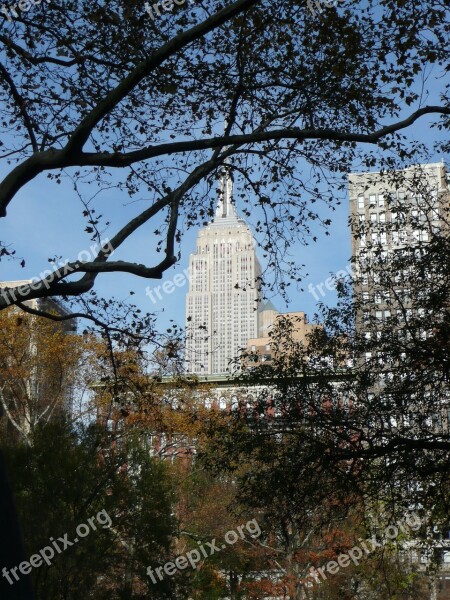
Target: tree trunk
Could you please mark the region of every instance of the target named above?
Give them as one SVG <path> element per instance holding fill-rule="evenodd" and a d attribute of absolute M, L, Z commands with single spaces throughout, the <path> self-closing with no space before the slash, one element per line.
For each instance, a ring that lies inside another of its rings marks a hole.
<path fill-rule="evenodd" d="M 10 484 L 6 471 L 2 453 L 0 451 L 0 573 L 0 598 L 6 600 L 35 600 L 30 575 L 24 575 L 17 569 L 18 582 L 9 569 L 19 566 L 25 559 L 25 555 L 22 540 L 22 535 L 17 515 Z M 8 582 L 8 577 L 13 583 Z"/>
<path fill-rule="evenodd" d="M 236 600 L 238 597 L 238 590 L 239 578 L 236 572 L 230 570 L 229 577 L 230 599 L 231 600 Z"/>

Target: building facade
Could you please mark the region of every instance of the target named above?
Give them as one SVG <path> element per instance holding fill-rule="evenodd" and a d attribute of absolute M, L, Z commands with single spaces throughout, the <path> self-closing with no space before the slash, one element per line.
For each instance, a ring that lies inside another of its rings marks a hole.
<path fill-rule="evenodd" d="M 260 364 L 272 364 L 273 359 L 280 358 L 280 351 L 285 354 L 286 350 L 285 343 L 288 339 L 295 343 L 301 343 L 307 350 L 308 342 L 308 336 L 322 326 L 315 324 L 310 324 L 306 314 L 300 311 L 283 313 L 278 313 L 271 302 L 268 302 L 261 311 L 260 316 L 260 335 L 256 338 L 250 338 L 248 341 L 247 351 L 249 356 L 247 357 L 248 365 L 256 366 Z M 270 335 L 272 328 L 280 327 L 283 323 L 284 327 L 284 335 L 274 340 Z"/>
<path fill-rule="evenodd" d="M 385 431 L 400 438 L 447 437 L 450 430 L 450 392 L 447 378 L 441 376 L 440 367 L 446 355 L 448 336 L 444 314 L 448 312 L 448 272 L 445 265 L 450 234 L 450 178 L 444 163 L 419 164 L 394 173 L 355 173 L 349 175 L 349 185 L 354 283 L 353 289 L 357 316 L 357 328 L 361 361 L 370 365 L 366 368 L 377 375 L 367 393 L 379 404 L 390 409 L 384 423 Z M 430 600 L 450 600 L 450 536 L 448 530 L 440 533 L 433 526 L 434 548 L 415 540 L 411 544 L 408 560 L 421 572 L 430 573 Z M 442 561 L 437 567 L 432 565 L 433 554 Z"/>
<path fill-rule="evenodd" d="M 403 320 L 411 315 L 416 277 L 414 271 L 414 253 L 423 251 L 435 233 L 450 231 L 447 218 L 450 201 L 449 179 L 444 163 L 434 163 L 414 166 L 394 173 L 355 173 L 349 175 L 349 187 L 351 219 L 352 249 L 355 299 L 359 308 L 359 327 L 362 332 L 366 323 L 373 321 L 386 325 L 400 326 Z M 398 265 L 398 271 L 393 273 L 394 265 Z"/>
<path fill-rule="evenodd" d="M 234 369 L 230 362 L 238 356 L 241 349 L 247 349 L 248 338 L 258 337 L 258 320 L 260 303 L 259 282 L 261 268 L 256 254 L 255 241 L 249 228 L 243 219 L 238 216 L 232 199 L 233 183 L 228 170 L 223 173 L 220 183 L 218 202 L 214 219 L 207 227 L 199 231 L 196 252 L 190 256 L 190 285 L 186 300 L 186 369 L 188 373 L 203 375 L 212 374 L 224 374 Z"/>

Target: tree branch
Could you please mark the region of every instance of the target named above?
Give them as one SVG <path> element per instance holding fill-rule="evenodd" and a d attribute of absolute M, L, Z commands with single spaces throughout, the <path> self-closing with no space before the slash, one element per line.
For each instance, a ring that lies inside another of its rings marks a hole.
<path fill-rule="evenodd" d="M 22 428 L 16 421 L 13 417 L 8 407 L 3 395 L 3 389 L 4 388 L 0 389 L 0 402 L 5 413 L 7 418 L 14 427 L 28 443 L 28 439 L 24 432 Z"/>
<path fill-rule="evenodd" d="M 412 124 L 421 117 L 427 114 L 439 114 L 450 115 L 450 107 L 428 106 L 419 109 L 402 121 L 380 128 L 374 132 L 365 134 L 361 133 L 344 132 L 333 129 L 308 129 L 290 128 L 267 131 L 259 131 L 248 134 L 209 138 L 205 139 L 162 144 L 123 154 L 119 153 L 82 153 L 82 161 L 75 166 L 100 166 L 121 167 L 128 166 L 136 162 L 164 155 L 168 155 L 185 152 L 212 149 L 222 146 L 228 146 L 233 145 L 240 146 L 252 143 L 272 141 L 287 139 L 294 139 L 298 141 L 313 140 L 326 140 L 375 144 L 388 135 L 406 128 Z"/>
<path fill-rule="evenodd" d="M 339 131 L 334 129 L 308 129 L 290 128 L 267 131 L 258 131 L 247 134 L 217 137 L 161 144 L 126 153 L 82 153 L 69 155 L 66 148 L 62 150 L 50 149 L 46 151 L 37 153 L 19 165 L 8 174 L 0 185 L 0 217 L 6 217 L 6 208 L 18 190 L 40 173 L 49 170 L 78 166 L 126 167 L 134 163 L 163 155 L 170 155 L 183 152 L 204 150 L 233 145 L 237 147 L 247 144 L 288 139 L 294 139 L 298 141 L 313 140 L 323 140 L 375 144 L 385 137 L 406 128 L 426 114 L 435 114 L 450 115 L 450 107 L 428 106 L 417 110 L 404 120 L 381 128 L 371 133 L 356 133 Z"/>
<path fill-rule="evenodd" d="M 66 147 L 65 152 L 70 153 L 79 153 L 88 139 L 92 131 L 104 117 L 126 97 L 145 77 L 169 58 L 194 41 L 199 39 L 237 15 L 260 1 L 258 0 L 237 0 L 232 4 L 222 9 L 201 23 L 177 35 L 134 68 L 130 74 L 97 105 L 82 121 L 75 130 Z"/>
<path fill-rule="evenodd" d="M 15 102 L 18 107 L 20 115 L 21 115 L 26 129 L 27 129 L 30 139 L 32 147 L 34 152 L 38 152 L 38 146 L 33 127 L 30 117 L 28 114 L 24 100 L 20 94 L 13 80 L 4 65 L 0 62 L 0 72 L 3 76 L 3 78 L 11 90 L 11 94 Z"/>
<path fill-rule="evenodd" d="M 202 179 L 219 166 L 224 161 L 222 156 L 215 160 L 210 160 L 196 168 L 179 187 L 168 194 L 124 226 L 109 242 L 100 249 L 94 261 L 87 263 L 68 263 L 42 280 L 14 288 L 4 288 L 0 290 L 0 310 L 5 308 L 12 304 L 20 306 L 27 300 L 55 296 L 79 295 L 91 289 L 98 274 L 108 272 L 125 272 L 149 279 L 161 279 L 164 272 L 175 264 L 174 247 L 177 222 L 180 202 L 183 196 Z M 137 229 L 164 208 L 170 205 L 171 209 L 168 228 L 165 258 L 156 267 L 146 267 L 145 265 L 122 261 L 107 262 L 108 257 Z M 86 273 L 79 281 L 71 282 L 63 282 L 65 278 L 76 273 Z M 16 299 L 19 293 L 21 300 Z"/>
<path fill-rule="evenodd" d="M 46 63 L 53 64 L 64 67 L 71 67 L 89 60 L 97 64 L 113 68 L 117 68 L 119 64 L 106 60 L 102 60 L 95 56 L 90 54 L 83 54 L 81 53 L 72 59 L 66 60 L 57 57 L 47 56 L 34 56 L 24 48 L 14 42 L 8 37 L 5 35 L 0 35 L 0 41 L 20 56 L 34 65 Z"/>

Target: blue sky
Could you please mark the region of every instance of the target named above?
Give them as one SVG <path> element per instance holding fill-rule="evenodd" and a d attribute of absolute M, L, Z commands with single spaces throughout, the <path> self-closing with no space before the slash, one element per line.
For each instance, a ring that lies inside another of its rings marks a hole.
<path fill-rule="evenodd" d="M 0 239 L 13 244 L 18 256 L 26 261 L 25 268 L 21 268 L 18 261 L 0 261 L 0 279 L 7 280 L 35 277 L 50 266 L 47 259 L 55 255 L 73 261 L 81 250 L 89 250 L 92 243 L 88 234 L 84 232 L 85 222 L 81 214 L 83 209 L 70 180 L 66 178 L 58 185 L 43 175 L 23 188 L 10 205 L 7 218 L 0 220 Z M 333 213 L 323 206 L 321 216 L 333 219 L 327 236 L 321 227 L 314 228 L 318 241 L 307 246 L 297 244 L 290 250 L 300 263 L 305 263 L 308 274 L 303 283 L 304 292 L 291 288 L 289 306 L 279 297 L 273 297 L 272 301 L 280 311 L 293 310 L 306 312 L 311 319 L 316 309 L 316 299 L 307 291 L 309 282 L 315 286 L 325 281 L 331 273 L 343 269 L 349 264 L 351 245 L 348 223 L 349 210 L 348 199 L 341 193 L 342 202 Z M 145 280 L 124 274 L 111 274 L 98 276 L 96 289 L 101 295 L 126 300 L 132 289 L 135 293 L 131 300 L 146 312 L 159 312 L 159 324 L 164 328 L 172 318 L 180 325 L 184 324 L 186 285 L 174 289 L 172 294 L 164 294 L 163 299 L 155 304 L 145 294 L 146 287 L 154 288 L 186 269 L 189 263 L 189 254 L 195 250 L 195 242 L 198 230 L 191 229 L 185 233 L 180 247 L 182 255 L 181 262 L 168 271 L 162 281 Z M 129 199 L 123 192 L 113 189 L 98 197 L 95 205 L 99 212 L 103 212 L 112 223 L 103 236 L 111 237 L 124 223 L 143 209 L 143 200 L 130 203 Z M 133 260 L 151 265 L 155 257 L 153 232 L 156 224 L 150 223 L 140 229 L 115 255 L 116 259 Z M 408 137 L 427 143 L 431 149 L 434 141 L 443 135 L 428 127 L 434 118 L 423 118 L 409 130 Z M 328 304 L 333 304 L 335 300 L 334 293 L 327 291 L 324 301 Z M 429 160 L 435 162 L 450 158 L 431 153 Z M 438 99 L 430 97 L 429 103 Z"/>

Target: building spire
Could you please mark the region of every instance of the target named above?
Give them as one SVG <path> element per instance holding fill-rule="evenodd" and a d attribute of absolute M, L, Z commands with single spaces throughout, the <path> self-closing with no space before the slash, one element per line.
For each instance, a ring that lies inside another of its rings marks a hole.
<path fill-rule="evenodd" d="M 219 196 L 216 209 L 215 220 L 228 217 L 237 218 L 237 214 L 232 200 L 233 188 L 233 182 L 230 170 L 228 166 L 224 166 L 222 170 L 219 186 Z"/>

